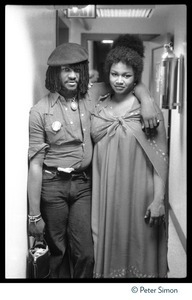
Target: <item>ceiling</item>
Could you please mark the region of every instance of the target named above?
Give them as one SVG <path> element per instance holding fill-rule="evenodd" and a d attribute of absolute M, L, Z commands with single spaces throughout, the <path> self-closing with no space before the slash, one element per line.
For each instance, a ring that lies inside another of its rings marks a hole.
<path fill-rule="evenodd" d="M 104 9 L 109 11 L 113 10 L 114 11 L 118 9 L 122 11 L 124 11 L 124 17 L 125 15 L 125 11 L 131 8 L 132 9 L 137 9 L 146 8 L 146 9 L 151 11 L 148 15 L 148 19 L 159 18 L 157 19 L 162 18 L 162 23 L 166 17 L 170 12 L 170 11 L 173 7 L 173 5 L 96 5 L 96 11 L 99 12 L 99 10 Z M 58 11 L 58 15 L 59 17 L 63 22 L 63 27 L 65 27 L 66 13 L 67 8 L 71 9 L 75 6 L 73 5 L 54 5 L 54 8 Z M 88 19 L 90 18 L 79 18 L 79 20 L 86 30 L 91 30 L 95 19 L 94 18 Z M 83 9 L 87 6 L 85 5 L 78 5 L 78 9 Z M 101 13 L 97 13 L 97 18 L 101 17 Z M 118 19 L 124 18 L 125 19 L 123 16 L 122 17 L 118 17 Z M 127 14 L 126 18 L 128 18 Z M 109 17 L 112 18 L 114 17 Z M 62 23 L 61 26 L 62 28 Z"/>
<path fill-rule="evenodd" d="M 146 9 L 150 9 L 152 10 L 152 14 L 149 16 L 158 17 L 162 17 L 162 18 L 168 14 L 174 5 L 96 5 L 96 9 L 99 13 L 100 10 L 106 10 L 111 11 L 118 10 L 125 11 L 129 9 Z M 54 5 L 54 8 L 57 9 L 60 14 L 63 14 L 64 11 L 69 8 L 70 9 L 76 5 Z M 78 5 L 77 7 L 80 9 L 83 9 L 87 6 L 85 5 Z"/>

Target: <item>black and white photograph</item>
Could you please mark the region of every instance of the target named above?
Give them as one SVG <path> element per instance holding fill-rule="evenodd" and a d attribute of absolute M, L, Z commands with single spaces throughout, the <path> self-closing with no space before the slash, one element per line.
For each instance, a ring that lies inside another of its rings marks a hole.
<path fill-rule="evenodd" d="M 15 5 L 9 4 L 5 6 L 5 132 L 6 136 L 5 151 L 5 282 L 40 283 L 111 283 L 148 283 L 162 282 L 161 286 L 149 288 L 155 290 L 149 292 L 146 287 L 131 284 L 130 294 L 163 293 L 170 294 L 179 293 L 178 285 L 166 286 L 172 282 L 185 282 L 189 275 L 187 267 L 187 46 L 187 4 L 136 4 L 126 5 L 74 4 L 68 5 Z"/>

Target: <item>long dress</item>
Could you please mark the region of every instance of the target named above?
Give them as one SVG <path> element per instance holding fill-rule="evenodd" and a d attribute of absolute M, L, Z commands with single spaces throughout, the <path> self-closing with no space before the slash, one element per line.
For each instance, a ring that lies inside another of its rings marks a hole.
<path fill-rule="evenodd" d="M 144 216 L 147 208 L 153 200 L 154 189 L 153 176 L 154 168 L 159 175 L 166 186 L 168 163 L 168 159 L 166 149 L 166 137 L 162 114 L 159 127 L 163 127 L 154 138 L 148 138 L 141 128 L 140 117 L 140 105 L 135 98 L 134 102 L 130 110 L 125 113 L 123 117 L 117 117 L 110 113 L 108 108 L 110 99 L 110 95 L 102 98 L 95 107 L 95 110 L 92 115 L 92 125 L 91 132 L 94 143 L 93 168 L 92 224 L 92 229 L 94 244 L 95 261 L 94 278 L 158 278 L 167 277 L 168 266 L 167 263 L 167 232 L 165 223 L 156 227 L 149 227 L 144 220 Z"/>

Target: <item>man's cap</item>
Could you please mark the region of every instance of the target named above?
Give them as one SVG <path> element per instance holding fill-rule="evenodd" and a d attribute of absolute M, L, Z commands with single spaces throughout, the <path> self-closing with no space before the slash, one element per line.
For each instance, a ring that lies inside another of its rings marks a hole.
<path fill-rule="evenodd" d="M 50 66 L 59 66 L 63 65 L 72 64 L 83 62 L 83 61 L 88 60 L 88 54 L 87 50 L 80 45 L 75 43 L 64 43 L 55 48 L 55 49 L 51 54 L 48 59 L 47 64 Z"/>

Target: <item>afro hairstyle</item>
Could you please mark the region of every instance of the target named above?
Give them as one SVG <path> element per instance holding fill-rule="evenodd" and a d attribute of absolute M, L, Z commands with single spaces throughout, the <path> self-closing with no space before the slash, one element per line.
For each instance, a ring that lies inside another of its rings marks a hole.
<path fill-rule="evenodd" d="M 144 58 L 144 51 L 145 49 L 143 43 L 141 39 L 138 35 L 130 34 L 123 34 L 125 35 L 121 35 L 116 39 L 114 41 L 112 47 L 112 49 L 118 46 L 122 46 L 128 48 L 129 48 L 135 51 L 143 58 Z"/>
<path fill-rule="evenodd" d="M 105 61 L 104 68 L 105 81 L 109 86 L 109 78 L 110 70 L 112 65 L 121 62 L 132 67 L 134 72 L 135 79 L 135 83 L 136 83 L 140 82 L 143 69 L 143 58 L 135 51 L 129 48 L 127 48 L 122 46 L 118 46 L 116 47 L 111 49 L 108 54 Z"/>

